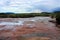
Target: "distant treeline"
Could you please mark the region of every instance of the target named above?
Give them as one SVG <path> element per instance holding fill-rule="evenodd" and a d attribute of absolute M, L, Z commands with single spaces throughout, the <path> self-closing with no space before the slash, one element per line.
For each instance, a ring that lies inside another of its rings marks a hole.
<path fill-rule="evenodd" d="M 52 16 L 52 18 L 54 14 L 53 13 L 43 12 L 41 13 L 0 13 L 0 18 L 25 18 L 38 16 Z"/>
<path fill-rule="evenodd" d="M 54 12 L 48 12 L 36 13 L 10 13 L 12 12 L 4 13 L 0 13 L 0 18 L 26 18 L 38 16 L 51 16 L 53 18 L 57 16 L 55 15 L 59 13 L 57 12 L 60 12 L 60 11 L 56 11 Z M 59 14 L 58 16 L 60 16 Z"/>

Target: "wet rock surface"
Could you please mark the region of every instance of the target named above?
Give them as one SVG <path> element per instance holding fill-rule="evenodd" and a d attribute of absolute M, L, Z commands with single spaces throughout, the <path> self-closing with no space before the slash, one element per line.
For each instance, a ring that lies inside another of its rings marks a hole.
<path fill-rule="evenodd" d="M 60 40 L 60 28 L 57 27 L 55 27 L 55 24 L 54 24 L 48 21 L 50 19 L 48 18 L 48 20 L 45 18 L 45 19 L 42 19 L 43 20 L 39 19 L 39 17 L 38 18 L 35 17 L 35 18 L 26 18 L 26 21 L 24 17 L 24 22 L 23 25 L 0 25 L 0 40 Z M 15 18 L 15 19 L 12 19 L 12 18 L 6 18 L 6 19 L 2 18 L 2 19 L 0 19 L 0 20 L 3 20 L 4 21 L 4 20 L 8 20 L 8 21 L 11 20 L 12 21 L 12 20 L 15 20 L 16 21 L 16 20 L 19 20 L 22 21 L 23 19 L 22 18 Z M 29 20 L 35 19 L 33 21 L 29 21 Z M 16 19 L 16 20 L 15 19 Z M 34 21 L 35 20 L 35 21 Z"/>

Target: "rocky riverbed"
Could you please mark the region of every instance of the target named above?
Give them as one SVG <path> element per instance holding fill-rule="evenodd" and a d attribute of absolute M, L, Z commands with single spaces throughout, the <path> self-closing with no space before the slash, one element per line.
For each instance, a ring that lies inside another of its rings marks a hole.
<path fill-rule="evenodd" d="M 60 29 L 54 26 L 56 25 L 48 21 L 53 19 L 49 18 L 51 17 L 34 17 L 32 18 L 0 18 L 0 40 L 38 40 L 36 39 L 43 40 L 60 40 Z"/>

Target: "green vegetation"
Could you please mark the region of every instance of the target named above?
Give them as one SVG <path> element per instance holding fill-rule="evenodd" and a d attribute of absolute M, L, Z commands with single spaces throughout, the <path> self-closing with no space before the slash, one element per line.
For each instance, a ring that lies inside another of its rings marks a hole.
<path fill-rule="evenodd" d="M 13 13 L 0 13 L 0 18 L 26 18 L 38 16 L 50 16 L 50 13 L 44 12 L 40 13 L 15 13 L 17 14 Z"/>
<path fill-rule="evenodd" d="M 57 11 L 53 13 L 56 13 L 56 23 L 59 24 L 60 24 L 60 11 Z"/>

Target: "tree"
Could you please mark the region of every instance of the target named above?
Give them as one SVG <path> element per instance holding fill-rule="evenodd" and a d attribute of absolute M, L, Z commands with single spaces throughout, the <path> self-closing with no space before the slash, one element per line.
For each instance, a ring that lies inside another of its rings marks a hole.
<path fill-rule="evenodd" d="M 60 11 L 56 11 L 53 13 L 56 13 L 56 24 L 59 25 L 60 25 Z"/>

